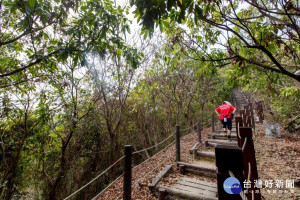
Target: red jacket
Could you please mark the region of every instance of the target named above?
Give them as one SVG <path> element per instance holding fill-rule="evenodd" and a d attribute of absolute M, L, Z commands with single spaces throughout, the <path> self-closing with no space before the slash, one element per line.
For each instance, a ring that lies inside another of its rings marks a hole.
<path fill-rule="evenodd" d="M 231 118 L 230 113 L 231 115 L 231 111 L 236 110 L 234 109 L 236 108 L 231 105 L 224 104 L 220 106 L 215 110 L 221 114 L 220 119 L 221 120 L 225 119 L 224 118 L 224 116 L 227 116 L 227 118 Z"/>

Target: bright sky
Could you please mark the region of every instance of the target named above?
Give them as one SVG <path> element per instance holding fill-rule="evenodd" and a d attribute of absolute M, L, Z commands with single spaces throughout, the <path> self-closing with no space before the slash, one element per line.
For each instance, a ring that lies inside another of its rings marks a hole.
<path fill-rule="evenodd" d="M 131 8 L 130 9 L 129 14 L 127 16 L 128 19 L 132 21 L 132 24 L 130 25 L 131 35 L 134 35 L 134 33 L 139 32 L 140 28 L 138 24 L 136 19 L 134 17 L 133 10 L 134 12 L 134 7 L 133 7 Z M 121 7 L 130 6 L 129 1 L 130 0 L 114 0 L 116 5 L 120 5 Z"/>

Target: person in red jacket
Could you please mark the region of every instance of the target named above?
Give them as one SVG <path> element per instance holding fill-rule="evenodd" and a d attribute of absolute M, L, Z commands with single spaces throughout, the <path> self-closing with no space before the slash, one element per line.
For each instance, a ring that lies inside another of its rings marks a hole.
<path fill-rule="evenodd" d="M 224 101 L 222 105 L 218 107 L 215 111 L 216 113 L 219 117 L 223 125 L 224 130 L 226 133 L 226 126 L 228 129 L 228 134 L 227 136 L 229 141 L 231 141 L 231 137 L 232 123 L 232 119 L 231 119 L 233 115 L 231 115 L 231 111 L 234 114 L 236 112 L 236 108 L 231 105 L 228 102 Z"/>

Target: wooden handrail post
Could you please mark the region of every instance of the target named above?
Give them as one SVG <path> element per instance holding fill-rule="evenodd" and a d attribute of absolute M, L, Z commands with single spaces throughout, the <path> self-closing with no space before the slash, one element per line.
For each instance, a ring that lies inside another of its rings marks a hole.
<path fill-rule="evenodd" d="M 126 200 L 131 200 L 131 196 L 132 174 L 132 146 L 130 145 L 125 145 L 125 149 L 124 154 L 125 155 L 124 162 L 124 173 L 123 190 L 123 199 Z"/>
<path fill-rule="evenodd" d="M 250 169 L 250 176 L 251 186 L 249 189 L 255 191 L 253 190 L 257 190 L 259 191 L 258 193 L 254 193 L 254 199 L 256 200 L 260 200 L 262 199 L 261 194 L 259 190 L 259 188 L 255 188 L 254 181 L 254 180 L 258 180 L 257 162 L 256 161 L 254 144 L 253 139 L 252 140 L 253 135 L 251 127 L 241 127 L 239 131 L 240 131 L 241 140 L 241 144 L 243 144 L 247 137 L 247 143 L 243 151 L 243 157 L 244 173 L 248 175 L 249 171 L 248 163 L 250 163 L 251 168 Z M 248 198 L 252 197 L 252 193 L 248 193 Z"/>
<path fill-rule="evenodd" d="M 243 190 L 244 190 L 243 183 L 245 181 L 245 177 L 243 173 L 244 170 L 243 161 L 242 149 L 240 147 L 228 145 L 217 145 L 215 148 L 216 165 L 217 169 L 217 179 L 218 195 L 218 199 L 222 200 L 223 199 L 238 200 L 242 200 L 241 199 L 240 195 L 235 195 L 229 194 L 224 190 L 224 186 L 223 185 L 226 179 L 230 177 L 229 171 L 231 171 L 234 175 L 239 181 Z"/>
<path fill-rule="evenodd" d="M 240 147 L 242 147 L 241 140 L 239 133 L 240 129 L 239 131 L 239 128 L 243 127 L 243 123 L 241 122 L 243 122 L 242 117 L 235 117 L 236 127 L 237 140 L 239 148 Z"/>
<path fill-rule="evenodd" d="M 215 130 L 215 123 L 214 114 L 212 114 L 211 118 L 211 122 L 212 132 L 216 131 Z"/>
<path fill-rule="evenodd" d="M 166 198 L 166 190 L 161 188 L 159 190 L 158 200 L 165 200 Z"/>
<path fill-rule="evenodd" d="M 252 130 L 255 130 L 255 122 L 254 115 L 253 104 L 251 103 L 249 104 L 251 119 L 251 125 L 253 126 L 250 126 L 254 129 Z"/>
<path fill-rule="evenodd" d="M 198 140 L 199 144 L 201 144 L 201 122 L 199 118 L 197 120 L 197 126 Z"/>
<path fill-rule="evenodd" d="M 180 126 L 177 125 L 176 128 L 175 136 L 176 138 L 176 161 L 180 161 Z"/>

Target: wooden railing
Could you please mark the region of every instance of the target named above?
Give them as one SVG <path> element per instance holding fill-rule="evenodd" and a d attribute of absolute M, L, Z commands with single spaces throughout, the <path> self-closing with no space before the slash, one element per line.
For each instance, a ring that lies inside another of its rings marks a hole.
<path fill-rule="evenodd" d="M 235 117 L 236 126 L 237 140 L 238 146 L 232 146 L 220 145 L 216 146 L 215 150 L 217 171 L 218 197 L 220 199 L 229 199 L 236 200 L 234 199 L 253 200 L 261 200 L 261 194 L 259 188 L 255 188 L 255 179 L 257 182 L 258 178 L 257 165 L 255 155 L 255 150 L 253 141 L 252 136 L 253 138 L 252 128 L 255 127 L 253 117 L 251 112 L 252 108 L 251 106 L 245 106 L 244 110 L 240 112 L 241 117 Z M 235 195 L 229 194 L 224 190 L 223 185 L 224 181 L 231 176 L 233 176 L 239 180 L 242 187 L 242 191 L 239 195 Z M 250 187 L 244 188 L 243 182 L 250 183 Z"/>
<path fill-rule="evenodd" d="M 264 119 L 263 106 L 263 102 L 261 101 L 256 101 L 256 100 L 252 98 L 251 93 L 245 93 L 244 96 L 247 100 L 249 104 L 250 105 L 252 106 L 253 104 L 253 109 L 255 112 L 258 118 L 259 123 L 262 123 Z"/>

